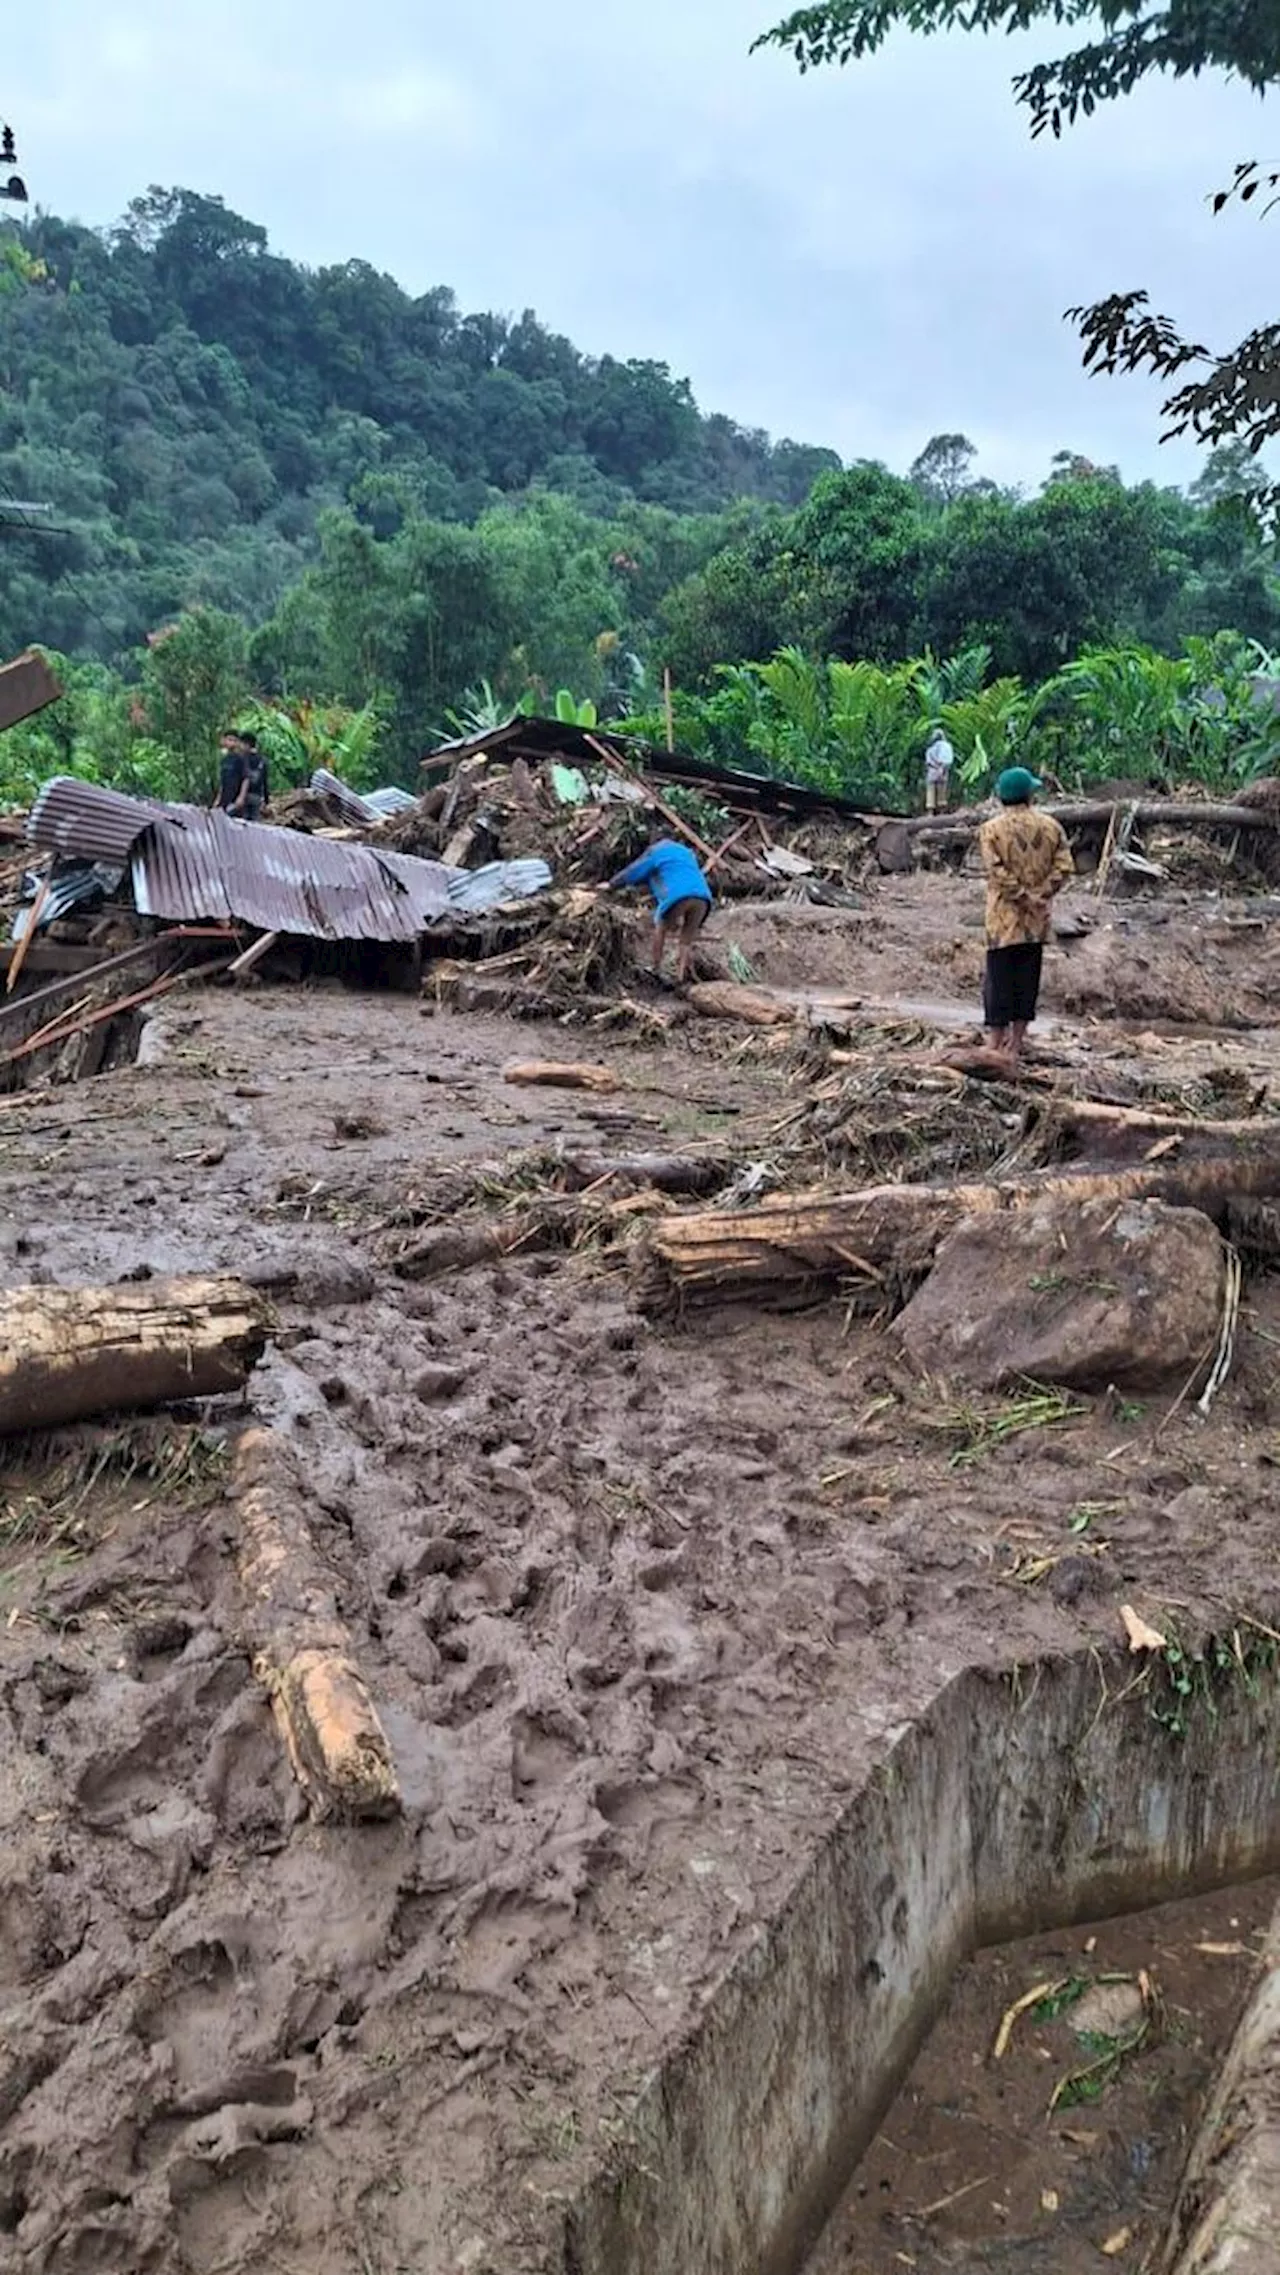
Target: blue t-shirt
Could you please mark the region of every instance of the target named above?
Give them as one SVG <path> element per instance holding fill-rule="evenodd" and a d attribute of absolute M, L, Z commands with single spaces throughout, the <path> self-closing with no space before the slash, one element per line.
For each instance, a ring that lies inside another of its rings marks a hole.
<path fill-rule="evenodd" d="M 619 874 L 614 882 L 620 887 L 647 883 L 656 904 L 656 919 L 661 920 L 676 903 L 687 899 L 700 899 L 710 904 L 713 898 L 710 888 L 695 856 L 688 847 L 674 840 L 660 840 Z"/>

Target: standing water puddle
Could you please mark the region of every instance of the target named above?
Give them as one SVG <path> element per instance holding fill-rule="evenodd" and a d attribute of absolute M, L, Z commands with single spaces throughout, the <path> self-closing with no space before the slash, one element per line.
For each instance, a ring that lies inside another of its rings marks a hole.
<path fill-rule="evenodd" d="M 1212 2083 L 1259 1969 L 1262 1948 L 1280 1893 L 1280 1879 L 1273 1878 L 1063 1933 L 1037 1936 L 982 1953 L 958 1969 L 938 2021 L 861 2163 L 805 2275 L 1038 2275 L 1094 2275 L 1106 2264 L 1131 2272 L 1147 2264 L 1167 2230 L 1182 2170 Z M 1006 2044 L 995 2054 L 1004 2016 L 1038 1992 L 1005 2028 Z"/>

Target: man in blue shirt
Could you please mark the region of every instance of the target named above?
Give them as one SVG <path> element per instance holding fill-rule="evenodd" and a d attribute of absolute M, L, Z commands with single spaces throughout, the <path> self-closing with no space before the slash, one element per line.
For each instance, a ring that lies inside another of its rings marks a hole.
<path fill-rule="evenodd" d="M 712 905 L 712 893 L 700 865 L 690 848 L 672 839 L 659 838 L 642 855 L 610 880 L 605 889 L 610 891 L 647 884 L 655 904 L 652 962 L 654 971 L 660 973 L 667 944 L 673 941 L 677 950 L 677 978 L 682 982 L 688 980 L 694 943 Z"/>

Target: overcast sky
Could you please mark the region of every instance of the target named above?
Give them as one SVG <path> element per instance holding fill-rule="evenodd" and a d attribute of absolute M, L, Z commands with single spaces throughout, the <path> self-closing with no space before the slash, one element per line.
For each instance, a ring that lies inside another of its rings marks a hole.
<path fill-rule="evenodd" d="M 1280 218 L 1210 217 L 1204 200 L 1243 156 L 1276 157 L 1278 106 L 1218 81 L 1148 87 L 1052 143 L 1032 143 L 1008 86 L 1019 59 L 1058 51 L 1056 32 L 1030 42 L 901 39 L 872 64 L 804 77 L 780 54 L 748 55 L 751 38 L 783 10 L 770 0 L 217 0 L 44 0 L 7 44 L 0 112 L 14 123 L 31 196 L 51 209 L 103 224 L 151 182 L 213 192 L 268 228 L 275 248 L 311 264 L 363 256 L 416 290 L 447 282 L 465 307 L 536 312 L 588 351 L 660 358 L 691 380 L 703 408 L 903 469 L 934 432 L 965 430 L 992 478 L 1037 485 L 1059 447 L 1166 481 L 1193 477 L 1198 454 L 1158 443 L 1158 393 L 1145 382 L 1084 378 L 1065 307 L 1138 284 L 1201 337 L 1225 345 L 1267 315 Z"/>

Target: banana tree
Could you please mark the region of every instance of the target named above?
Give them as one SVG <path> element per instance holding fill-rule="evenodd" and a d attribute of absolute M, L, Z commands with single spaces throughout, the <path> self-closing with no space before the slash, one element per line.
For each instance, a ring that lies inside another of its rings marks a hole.
<path fill-rule="evenodd" d="M 316 768 L 325 768 L 358 790 L 376 787 L 377 752 L 385 727 L 376 702 L 357 710 L 338 704 L 319 704 L 305 699 L 294 704 L 269 703 L 256 699 L 240 707 L 235 724 L 254 733 L 278 779 L 294 783 L 304 782 Z"/>

